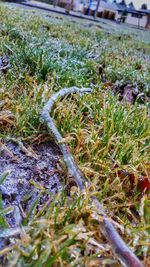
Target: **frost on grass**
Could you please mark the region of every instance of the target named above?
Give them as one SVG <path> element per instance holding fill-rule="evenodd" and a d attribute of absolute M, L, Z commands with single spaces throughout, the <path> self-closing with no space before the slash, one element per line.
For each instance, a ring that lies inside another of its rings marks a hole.
<path fill-rule="evenodd" d="M 30 156 L 29 153 L 25 154 L 19 146 L 13 142 L 1 142 L 0 145 L 1 152 L 0 153 L 0 175 L 3 176 L 6 172 L 7 176 L 0 184 L 1 196 L 2 197 L 4 210 L 12 207 L 6 219 L 10 227 L 14 227 L 18 224 L 15 219 L 15 212 L 13 209 L 14 205 L 20 207 L 20 213 L 22 209 L 25 215 L 29 213 L 32 208 L 34 202 L 39 196 L 39 207 L 35 207 L 40 210 L 40 206 L 45 203 L 47 199 L 49 199 L 51 194 L 55 193 L 61 190 L 62 186 L 61 185 L 60 172 L 59 165 L 60 153 L 57 147 L 51 142 L 39 145 L 34 145 L 34 147 L 28 147 L 27 151 L 30 151 Z M 21 223 L 23 219 L 23 214 L 21 213 L 22 218 Z"/>
<path fill-rule="evenodd" d="M 1 3 L 0 8 L 1 17 L 0 38 L 0 57 L 6 54 L 10 61 L 10 67 L 7 71 L 0 74 L 0 137 L 4 140 L 9 137 L 24 141 L 27 146 L 47 140 L 47 131 L 40 123 L 39 118 L 44 104 L 52 94 L 64 87 L 91 87 L 95 90 L 91 95 L 75 96 L 57 102 L 52 113 L 57 126 L 63 137 L 63 142 L 68 144 L 77 164 L 88 181 L 92 182 L 91 187 L 81 196 L 74 186 L 67 196 L 65 190 L 53 196 L 53 201 L 46 199 L 39 211 L 39 198 L 36 199 L 28 216 L 22 207 L 23 220 L 20 230 L 10 228 L 7 220 L 17 203 L 8 205 L 4 207 L 0 198 L 0 223 L 4 228 L 4 235 L 9 237 L 0 253 L 3 257 L 3 263 L 13 260 L 14 264 L 22 265 L 68 266 L 94 266 L 104 265 L 117 266 L 117 263 L 108 244 L 99 230 L 98 222 L 102 217 L 89 202 L 92 192 L 102 203 L 110 219 L 114 221 L 122 236 L 127 243 L 146 265 L 148 261 L 149 225 L 149 200 L 147 192 L 138 190 L 139 177 L 149 177 L 149 112 L 148 105 L 149 99 L 150 71 L 149 58 L 150 51 L 149 40 L 150 33 L 126 27 L 107 25 L 102 24 L 100 29 L 96 24 L 90 25 L 85 22 L 62 19 L 53 15 L 49 16 L 45 13 L 40 13 L 35 11 L 11 8 Z M 33 180 L 31 186 L 33 190 L 42 192 L 47 189 L 47 180 L 42 182 Z M 62 160 L 61 165 L 59 175 L 67 180 L 68 174 Z M 127 174 L 134 174 L 134 183 L 132 187 Z M 9 177 L 1 176 L 3 188 Z M 8 157 L 12 157 L 11 150 L 8 145 Z M 1 166 L 2 170 L 5 171 L 5 160 Z M 129 104 L 125 102 L 125 98 L 130 100 Z M 35 164 L 36 158 L 30 160 Z M 19 172 L 18 177 L 25 172 Z M 25 181 L 32 180 L 30 176 Z M 37 177 L 39 170 L 35 170 Z M 16 164 L 16 160 L 10 164 Z M 45 175 L 43 169 L 41 175 Z"/>

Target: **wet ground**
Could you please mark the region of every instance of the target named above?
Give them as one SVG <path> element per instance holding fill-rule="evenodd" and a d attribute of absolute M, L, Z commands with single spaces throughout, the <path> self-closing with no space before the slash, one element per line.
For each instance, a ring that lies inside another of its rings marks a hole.
<path fill-rule="evenodd" d="M 24 216 L 29 213 L 32 208 L 33 204 L 39 195 L 39 201 L 38 210 L 51 197 L 50 193 L 54 194 L 56 192 L 61 190 L 61 184 L 60 177 L 62 177 L 61 169 L 59 165 L 61 154 L 57 146 L 52 142 L 48 142 L 44 144 L 36 145 L 30 147 L 24 146 L 28 149 L 23 152 L 23 149 L 17 144 L 13 142 L 9 142 L 5 143 L 1 143 L 0 148 L 0 177 L 5 171 L 10 171 L 10 173 L 0 186 L 0 191 L 2 195 L 2 202 L 4 210 L 9 208 L 7 207 L 11 207 L 9 214 L 6 215 L 7 224 L 11 227 L 16 227 L 18 223 L 18 216 L 15 215 L 17 210 L 20 217 L 20 222 Z"/>

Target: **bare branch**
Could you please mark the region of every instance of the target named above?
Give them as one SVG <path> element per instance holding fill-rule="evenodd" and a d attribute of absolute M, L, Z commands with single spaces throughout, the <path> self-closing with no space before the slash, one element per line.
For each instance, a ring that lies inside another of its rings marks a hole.
<path fill-rule="evenodd" d="M 68 146 L 62 142 L 63 138 L 59 132 L 52 117 L 49 115 L 52 110 L 53 106 L 57 100 L 74 93 L 88 93 L 92 92 L 92 88 L 84 88 L 80 89 L 75 87 L 70 88 L 65 88 L 54 94 L 51 97 L 44 107 L 41 116 L 41 120 L 47 127 L 49 131 L 53 136 L 55 140 L 58 144 L 60 148 L 64 158 L 67 167 L 69 172 L 74 178 L 78 186 L 81 190 L 85 189 L 85 178 L 84 176 L 77 166 L 71 153 Z M 123 266 L 128 267 L 143 267 L 143 265 L 130 249 L 128 247 L 122 239 L 114 227 L 112 223 L 103 210 L 103 205 L 93 196 L 92 200 L 94 204 L 101 211 L 103 211 L 103 216 L 104 218 L 102 222 L 100 222 L 101 230 L 107 240 L 111 245 L 113 251 L 117 258 Z"/>

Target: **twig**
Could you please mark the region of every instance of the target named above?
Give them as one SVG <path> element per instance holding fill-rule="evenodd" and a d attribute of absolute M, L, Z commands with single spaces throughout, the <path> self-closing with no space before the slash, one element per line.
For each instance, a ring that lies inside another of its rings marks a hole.
<path fill-rule="evenodd" d="M 59 132 L 52 117 L 51 118 L 50 113 L 52 110 L 53 106 L 57 100 L 74 93 L 88 93 L 92 92 L 92 88 L 84 88 L 80 89 L 75 87 L 70 87 L 72 88 L 66 88 L 62 89 L 58 92 L 57 93 L 52 95 L 48 102 L 45 105 L 42 112 L 41 117 L 41 122 L 45 124 L 46 124 L 50 134 L 52 134 L 55 140 L 58 144 L 62 153 L 69 172 L 74 177 L 77 184 L 80 189 L 81 190 L 85 189 L 85 178 L 77 166 L 71 153 L 70 152 L 69 148 L 67 145 L 62 143 L 63 138 Z M 143 267 L 143 265 L 130 249 L 128 247 L 122 239 L 107 216 L 105 212 L 103 212 L 103 216 L 104 218 L 102 222 L 100 222 L 100 225 L 103 233 L 108 242 L 111 244 L 112 249 L 116 256 L 123 266 L 128 267 Z M 103 205 L 98 201 L 96 197 L 92 198 L 93 203 L 99 210 L 103 210 Z"/>
<path fill-rule="evenodd" d="M 63 141 L 63 139 L 61 135 L 57 129 L 53 120 L 49 113 L 52 110 L 53 106 L 58 99 L 58 98 L 62 98 L 70 94 L 77 93 L 88 93 L 92 91 L 90 88 L 84 89 L 79 89 L 75 87 L 73 87 L 69 89 L 67 88 L 65 88 L 61 90 L 57 93 L 52 95 L 50 99 L 46 104 L 44 107 L 41 117 L 41 121 L 47 125 L 49 132 L 53 134 L 54 138 L 57 142 L 60 148 L 64 158 L 64 160 L 67 166 L 70 173 L 75 179 L 77 183 L 77 184 L 81 190 L 84 189 L 85 186 L 84 185 L 85 179 L 83 175 L 79 169 L 76 165 L 73 157 L 69 150 L 69 147 L 61 141 Z"/>

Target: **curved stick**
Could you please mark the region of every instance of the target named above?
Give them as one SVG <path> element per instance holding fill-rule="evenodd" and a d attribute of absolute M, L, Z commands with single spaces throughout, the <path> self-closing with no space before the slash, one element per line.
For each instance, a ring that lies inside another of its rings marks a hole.
<path fill-rule="evenodd" d="M 48 102 L 45 105 L 42 112 L 41 117 L 41 122 L 45 124 L 46 124 L 47 127 L 49 131 L 53 136 L 55 140 L 58 144 L 63 155 L 64 159 L 65 162 L 69 172 L 74 177 L 77 184 L 81 191 L 85 188 L 85 178 L 84 176 L 77 166 L 71 153 L 70 152 L 68 145 L 62 143 L 63 139 L 63 138 L 59 132 L 52 117 L 51 118 L 50 113 L 52 110 L 53 106 L 56 102 L 57 100 L 74 93 L 88 93 L 92 92 L 92 88 L 84 88 L 80 89 L 75 87 L 70 87 L 72 88 L 66 88 L 62 89 L 58 92 L 52 95 Z M 110 220 L 107 216 L 103 211 L 103 216 L 104 218 L 102 222 L 100 222 L 100 225 L 103 233 L 108 242 L 111 244 L 112 249 L 116 256 L 123 266 L 128 267 L 143 267 L 143 265 L 130 249 L 129 249 L 116 230 Z M 103 205 L 98 201 L 96 197 L 92 198 L 93 203 L 97 206 L 98 209 L 103 210 Z"/>
<path fill-rule="evenodd" d="M 55 141 L 57 141 L 58 144 L 63 155 L 64 159 L 65 162 L 71 175 L 74 177 L 77 183 L 77 184 L 81 190 L 84 189 L 84 184 L 85 180 L 83 175 L 78 168 L 75 163 L 74 159 L 72 155 L 69 151 L 69 147 L 66 145 L 62 143 L 61 143 L 63 138 L 62 137 L 55 125 L 55 124 L 52 118 L 49 114 L 51 111 L 53 107 L 53 106 L 58 99 L 58 98 L 62 98 L 66 96 L 67 95 L 74 93 L 88 93 L 92 91 L 90 88 L 84 89 L 79 89 L 75 87 L 73 87 L 69 89 L 65 88 L 61 90 L 57 93 L 52 95 L 50 99 L 46 104 L 43 109 L 43 111 L 41 117 L 41 121 L 45 123 L 46 124 L 49 131 L 49 132 L 53 134 Z"/>

